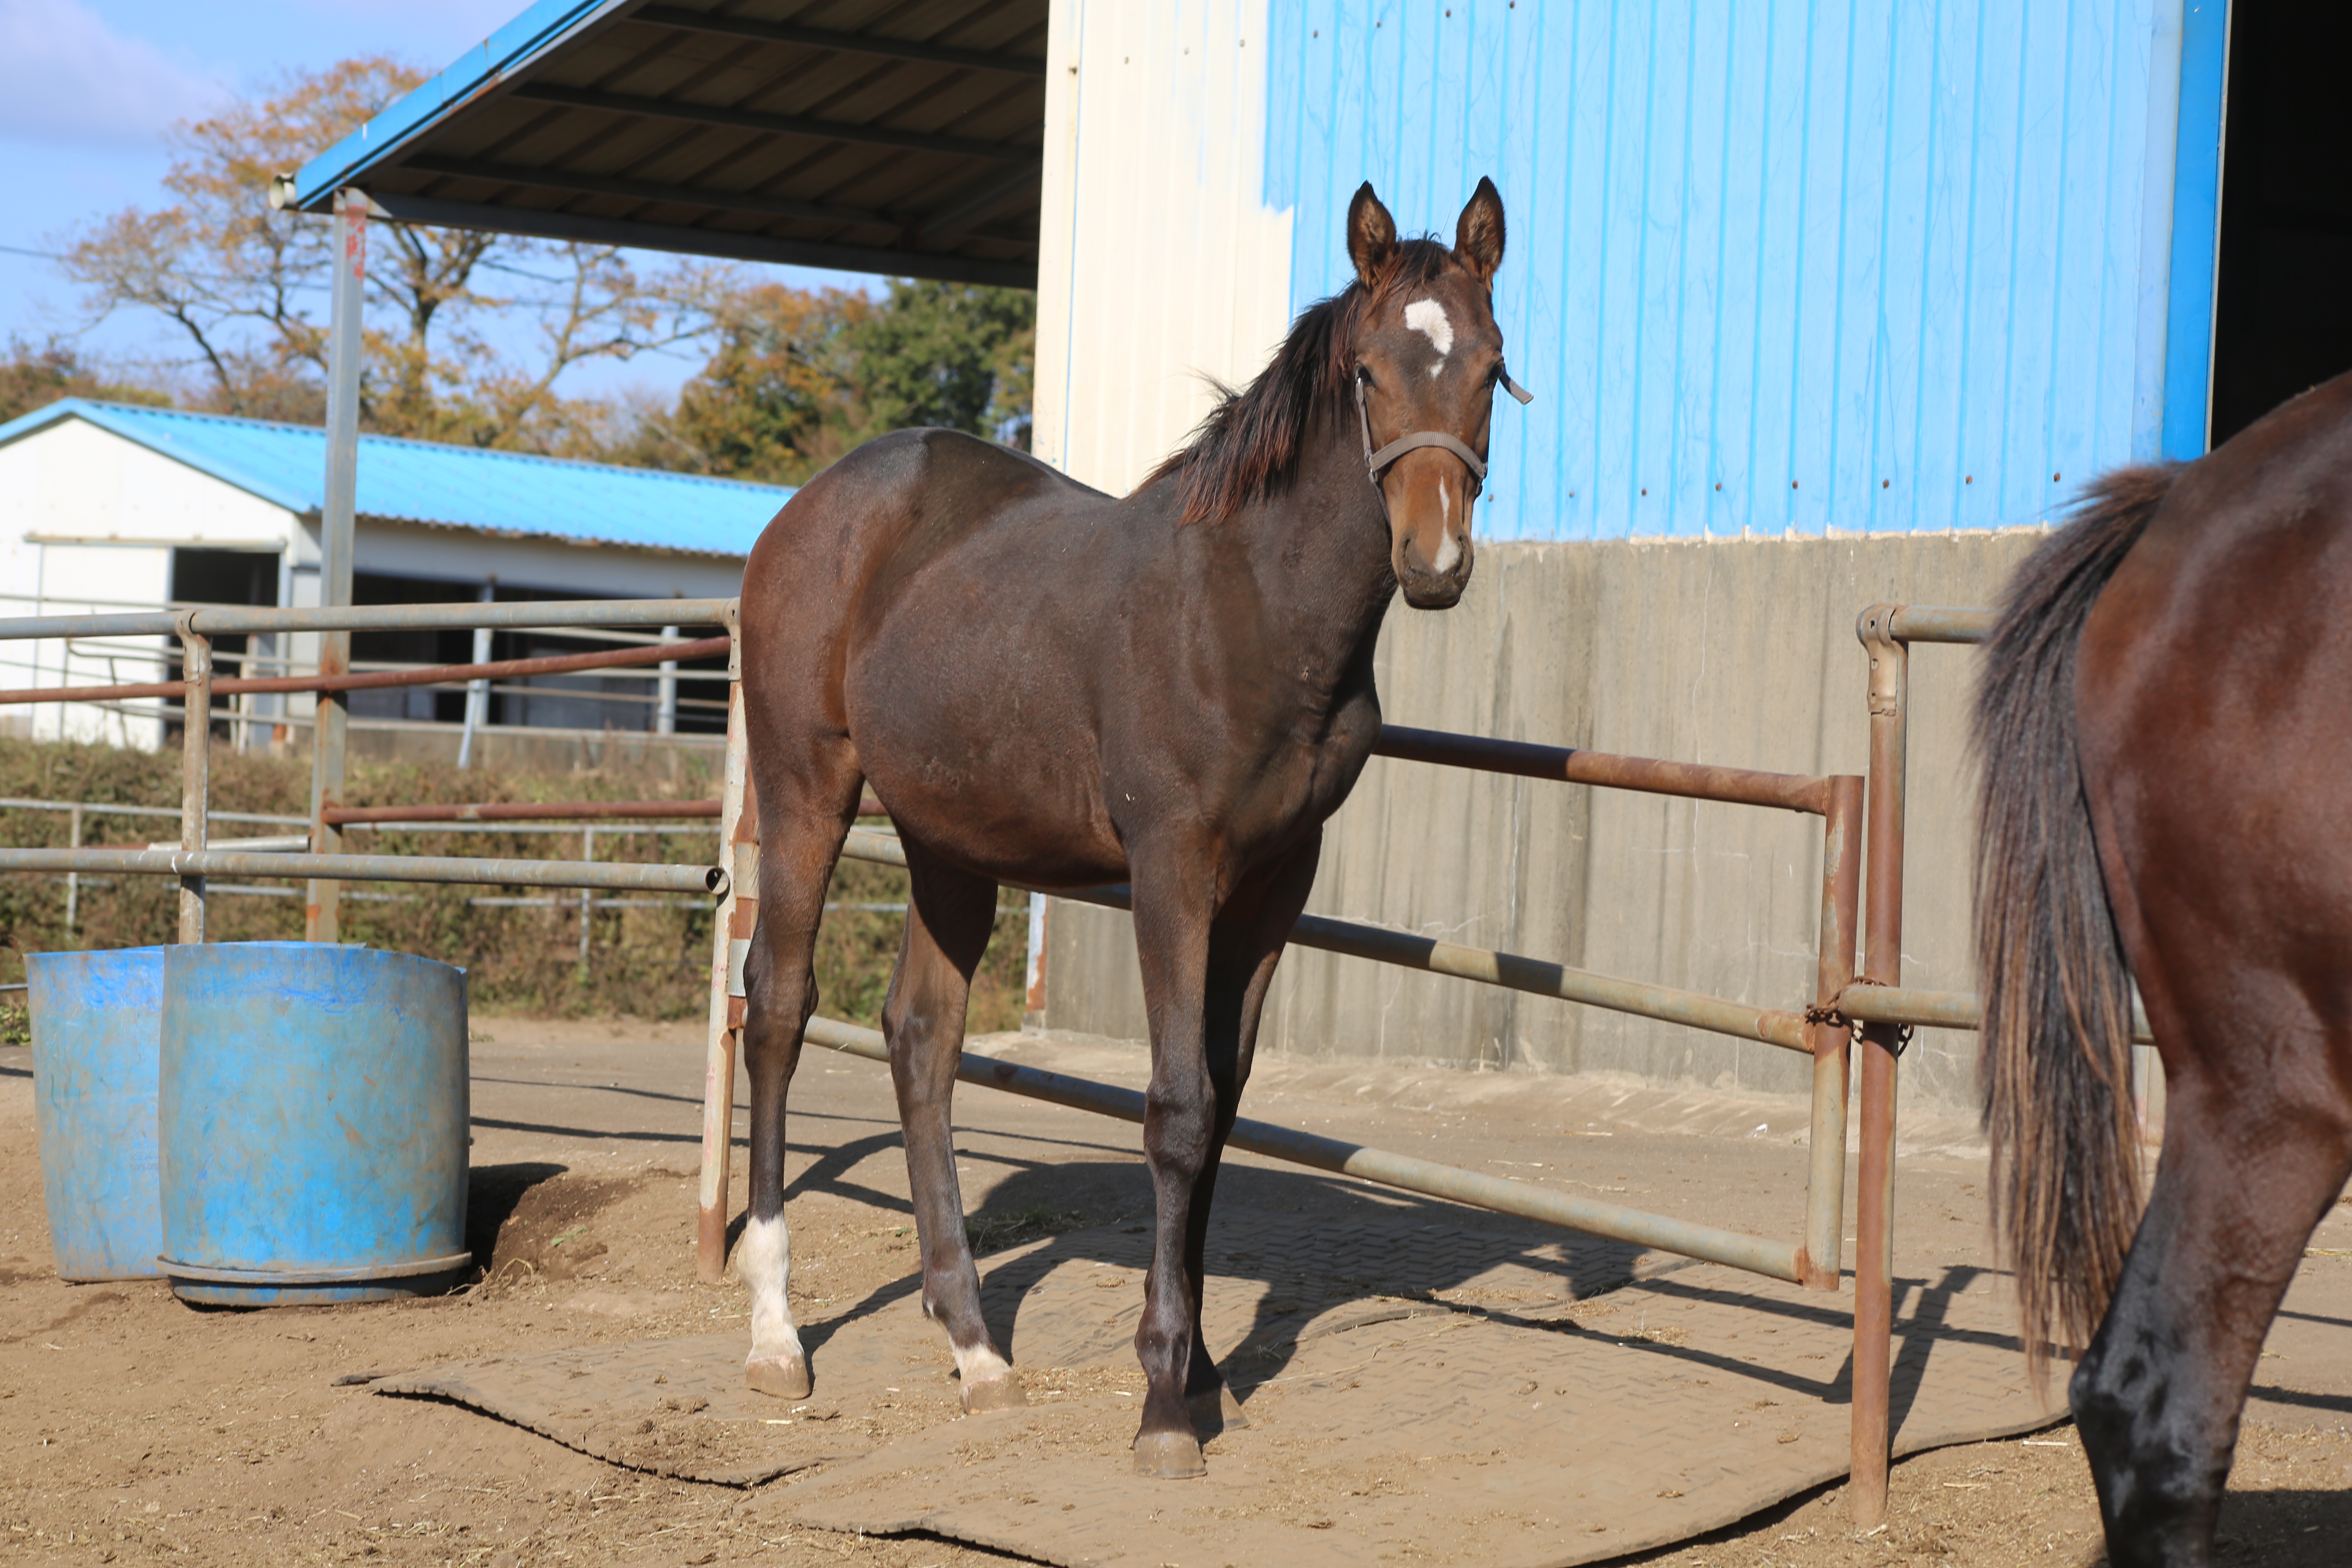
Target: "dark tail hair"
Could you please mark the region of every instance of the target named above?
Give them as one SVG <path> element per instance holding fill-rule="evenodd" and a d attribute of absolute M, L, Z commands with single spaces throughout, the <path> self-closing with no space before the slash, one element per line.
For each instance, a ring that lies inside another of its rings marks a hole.
<path fill-rule="evenodd" d="M 2052 1338 L 2083 1346 L 2109 1305 L 2140 1213 L 2140 1159 L 2130 1071 L 2131 979 L 2101 876 L 2076 750 L 2075 665 L 2082 629 L 2096 599 L 2170 489 L 2177 465 L 2121 469 L 2092 486 L 2074 519 L 2019 567 L 1983 654 L 1972 737 L 1982 768 L 1974 897 L 1984 1016 L 1979 1077 L 1990 1148 L 1992 1215 L 2015 1278 L 2031 1371 L 2042 1377 Z"/>

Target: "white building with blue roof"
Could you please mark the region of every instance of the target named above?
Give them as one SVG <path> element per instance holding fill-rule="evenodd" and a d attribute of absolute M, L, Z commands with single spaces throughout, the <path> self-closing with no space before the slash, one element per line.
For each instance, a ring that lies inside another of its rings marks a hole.
<path fill-rule="evenodd" d="M 0 589 L 9 615 L 84 614 L 192 603 L 293 605 L 317 604 L 326 442 L 320 429 L 151 407 L 66 399 L 0 426 Z M 353 597 L 359 603 L 732 595 L 752 542 L 793 492 L 776 487 L 371 436 L 360 440 Z M 488 724 L 589 731 L 723 731 L 723 683 L 693 679 L 661 686 L 645 671 L 532 677 L 489 692 Z M 0 688 L 63 687 L 170 679 L 175 656 L 162 638 L 7 644 Z M 0 709 L 13 734 L 160 744 L 173 721 L 161 703 L 41 703 Z M 464 691 L 404 689 L 352 694 L 354 728 L 383 730 L 461 721 Z M 457 662 L 481 656 L 469 631 L 355 637 L 357 666 Z M 242 743 L 260 735 L 281 743 L 304 726 L 309 699 L 239 699 L 240 724 L 215 715 Z M 593 647 L 577 634 L 498 633 L 486 657 L 526 658 Z M 221 654 L 303 666 L 310 648 L 238 647 L 226 638 Z"/>

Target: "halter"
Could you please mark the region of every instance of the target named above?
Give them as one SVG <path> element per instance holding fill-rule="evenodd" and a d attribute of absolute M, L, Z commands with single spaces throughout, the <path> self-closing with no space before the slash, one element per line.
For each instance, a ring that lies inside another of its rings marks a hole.
<path fill-rule="evenodd" d="M 1382 473 L 1407 451 L 1423 447 L 1436 447 L 1453 453 L 1466 466 L 1472 477 L 1468 493 L 1474 500 L 1482 491 L 1488 463 L 1465 443 L 1450 434 L 1435 431 L 1409 432 L 1375 450 L 1371 443 L 1363 373 L 1360 368 L 1353 381 L 1368 478 L 1381 500 L 1385 517 L 1389 509 L 1381 481 Z M 1501 386 L 1523 405 L 1532 402 L 1532 395 L 1513 380 L 1506 368 L 1497 373 Z"/>

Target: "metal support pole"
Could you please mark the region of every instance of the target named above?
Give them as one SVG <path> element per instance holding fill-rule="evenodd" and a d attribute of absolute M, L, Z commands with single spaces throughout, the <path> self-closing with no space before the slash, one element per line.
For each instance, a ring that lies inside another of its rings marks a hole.
<path fill-rule="evenodd" d="M 1024 1031 L 1041 1031 L 1045 1027 L 1046 1002 L 1046 953 L 1049 921 L 1049 912 L 1046 895 L 1032 891 L 1028 896 L 1026 979 L 1024 1021 Z"/>
<path fill-rule="evenodd" d="M 713 915 L 711 985 L 706 1053 L 706 1077 L 697 1235 L 698 1272 L 705 1282 L 717 1282 L 724 1276 L 736 1047 L 730 984 L 733 914 L 741 891 L 730 883 L 729 895 Z M 739 627 L 736 609 L 730 604 L 724 616 L 730 640 L 728 717 L 721 795 L 720 836 L 722 853 L 736 843 L 742 818 L 748 775 Z"/>
<path fill-rule="evenodd" d="M 335 265 L 331 281 L 325 488 L 321 521 L 321 604 L 328 608 L 352 604 L 356 490 L 356 466 L 369 201 L 364 193 L 348 188 L 335 196 Z M 317 698 L 313 748 L 310 850 L 314 855 L 340 853 L 342 835 L 325 815 L 343 804 L 348 695 L 327 691 Z M 340 940 L 340 882 L 315 879 L 308 886 L 306 941 L 332 943 Z M 349 672 L 351 635 L 347 630 L 321 634 L 318 669 L 322 676 Z"/>
<path fill-rule="evenodd" d="M 590 962 L 593 900 L 593 889 L 582 889 L 579 897 L 578 961 L 583 978 Z M 592 825 L 582 828 L 583 863 L 594 860 L 595 828 Z"/>
<path fill-rule="evenodd" d="M 1856 1201 L 1856 1283 L 1853 1353 L 1851 1518 L 1859 1529 L 1874 1529 L 1885 1520 L 1890 1462 L 1889 1386 L 1891 1373 L 1893 1289 L 1892 1204 L 1894 1195 L 1898 1026 L 1871 1024 L 1863 1030 L 1860 1091 L 1861 1144 Z M 1894 606 L 1879 605 L 1864 614 L 1857 633 L 1869 653 L 1870 750 L 1867 802 L 1867 886 L 1864 979 L 1884 985 L 1900 984 L 1901 956 L 1908 647 L 1891 634 Z"/>
<path fill-rule="evenodd" d="M 1807 1037 L 1813 1057 L 1811 1156 L 1806 1204 L 1805 1285 L 1835 1291 L 1842 1284 L 1842 1243 L 1850 1047 L 1849 1028 L 1834 1015 L 1838 997 L 1853 980 L 1856 949 L 1864 790 L 1863 778 L 1843 774 L 1832 779 L 1823 834 L 1822 893 L 1815 1006 L 1808 1012 Z"/>
<path fill-rule="evenodd" d="M 194 851 L 205 849 L 209 810 L 209 738 L 212 665 L 210 639 L 190 629 L 188 614 L 182 616 L 183 672 L 184 767 L 181 849 Z M 205 936 L 205 879 L 201 874 L 180 878 L 178 942 L 203 943 Z"/>
<path fill-rule="evenodd" d="M 656 724 L 656 731 L 663 736 L 676 733 L 677 711 L 677 660 L 669 658 L 659 665 Z M 662 627 L 661 637 L 664 642 L 674 642 L 679 639 L 680 627 L 674 625 Z"/>
<path fill-rule="evenodd" d="M 68 871 L 66 880 L 65 936 L 69 943 L 73 939 L 78 914 L 79 872 Z M 84 828 L 83 805 L 76 804 L 70 808 L 68 847 L 77 850 L 81 847 Z"/>
<path fill-rule="evenodd" d="M 470 767 L 477 739 L 488 721 L 489 680 L 486 677 L 468 681 L 457 766 L 461 770 Z M 492 650 L 492 627 L 476 627 L 472 638 L 472 662 L 478 665 L 488 663 Z M 494 602 L 495 582 L 485 584 L 478 593 L 480 603 Z"/>

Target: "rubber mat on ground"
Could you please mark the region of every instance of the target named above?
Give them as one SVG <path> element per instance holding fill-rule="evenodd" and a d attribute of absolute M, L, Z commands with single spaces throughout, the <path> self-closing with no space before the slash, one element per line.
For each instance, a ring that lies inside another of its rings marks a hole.
<path fill-rule="evenodd" d="M 1250 1422 L 1210 1443 L 1208 1479 L 1183 1483 L 1139 1480 L 1128 1452 L 1138 1401 L 1106 1393 L 1042 1401 L 1024 1410 L 944 1422 L 792 1483 L 802 1523 L 866 1535 L 927 1531 L 1056 1564 L 1360 1563 L 1399 1552 L 1509 1568 L 1562 1568 L 1700 1535 L 1847 1472 L 1852 1295 L 1831 1297 L 1705 1264 L 1672 1264 L 1621 1289 L 1595 1291 L 1631 1272 L 1631 1255 L 1373 1219 L 1337 1231 L 1280 1215 L 1221 1215 L 1204 1310 L 1204 1335 L 1241 1396 Z M 2008 1299 L 1979 1271 L 1958 1268 L 1939 1279 L 1898 1281 L 1893 1419 L 1899 1453 L 2036 1430 L 2065 1414 L 2027 1384 Z M 1130 1364 L 1146 1237 L 1131 1232 L 1076 1234 L 984 1261 L 984 1303 L 1018 1363 L 1032 1369 Z"/>
<path fill-rule="evenodd" d="M 746 1337 L 740 1331 L 617 1344 L 593 1344 L 475 1360 L 375 1380 L 373 1393 L 446 1399 L 519 1425 L 610 1464 L 670 1477 L 747 1487 L 822 1463 L 858 1456 L 872 1447 L 824 1400 L 789 1404 L 754 1393 L 743 1384 Z"/>

